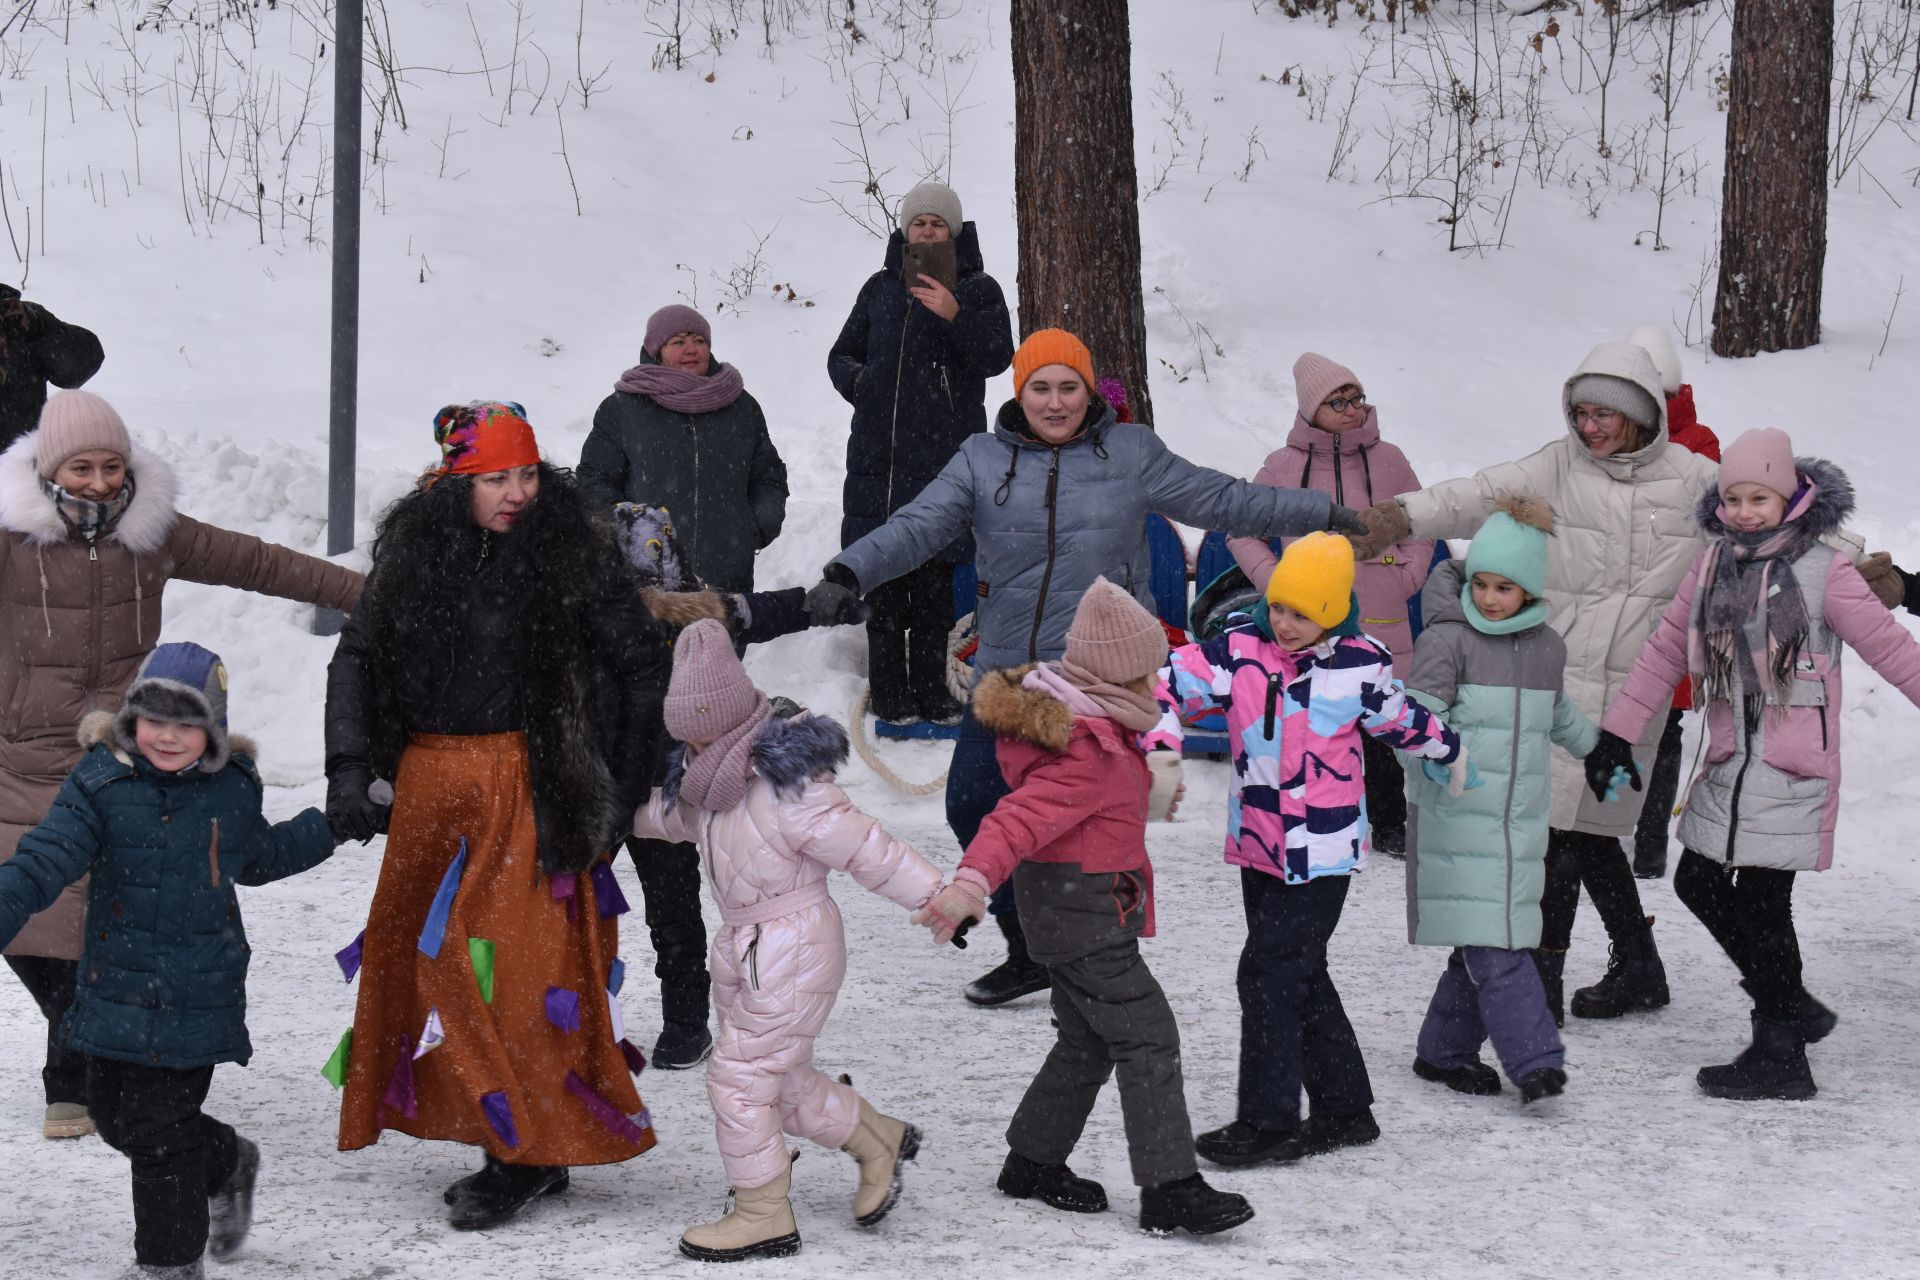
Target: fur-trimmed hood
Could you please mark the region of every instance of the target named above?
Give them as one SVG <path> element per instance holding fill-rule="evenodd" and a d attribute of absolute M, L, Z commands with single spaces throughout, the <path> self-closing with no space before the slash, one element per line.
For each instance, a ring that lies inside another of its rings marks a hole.
<path fill-rule="evenodd" d="M 1813 538 L 1827 538 L 1838 533 L 1855 508 L 1855 491 L 1847 475 L 1836 465 L 1822 458 L 1795 456 L 1795 468 L 1799 478 L 1816 486 L 1811 502 L 1796 519 Z M 1709 537 L 1718 538 L 1726 536 L 1731 532 L 1718 515 L 1723 502 L 1717 483 L 1702 492 L 1695 506 L 1695 517 L 1699 526 Z"/>
<path fill-rule="evenodd" d="M 1068 751 L 1076 716 L 1069 706 L 1049 694 L 1024 688 L 1022 683 L 1035 664 L 1027 664 L 1018 667 L 998 669 L 985 674 L 975 686 L 972 697 L 973 712 L 977 721 L 998 736 L 1012 737 L 1057 754 Z"/>
<path fill-rule="evenodd" d="M 177 480 L 171 466 L 135 442 L 128 465 L 137 487 L 132 500 L 114 526 L 104 535 L 104 541 L 118 543 L 137 555 L 151 554 L 166 544 L 178 519 Z M 0 529 L 19 534 L 38 547 L 65 543 L 72 534 L 54 505 L 41 488 L 35 455 L 37 430 L 20 437 L 0 455 Z"/>
<path fill-rule="evenodd" d="M 850 744 L 846 729 L 833 718 L 804 713 L 790 718 L 770 717 L 754 742 L 750 754 L 754 771 L 771 785 L 777 796 L 786 800 L 799 794 L 820 774 L 837 772 L 848 760 Z M 669 807 L 677 802 L 686 766 L 685 745 L 675 745 L 662 787 Z"/>
<path fill-rule="evenodd" d="M 122 763 L 131 766 L 137 751 L 133 738 L 130 720 L 124 727 L 121 722 L 123 715 L 103 710 L 96 710 L 86 714 L 78 724 L 77 739 L 84 751 L 98 745 L 106 745 Z M 235 756 L 243 756 L 252 762 L 258 759 L 256 740 L 244 734 L 228 733 L 224 735 L 224 747 L 216 764 L 203 759 L 202 770 L 212 772 L 224 767 Z"/>

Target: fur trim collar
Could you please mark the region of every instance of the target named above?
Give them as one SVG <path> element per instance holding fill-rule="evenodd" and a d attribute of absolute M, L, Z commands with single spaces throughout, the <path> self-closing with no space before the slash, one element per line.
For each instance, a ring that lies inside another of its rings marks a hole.
<path fill-rule="evenodd" d="M 1817 488 L 1811 503 L 1798 521 L 1813 538 L 1825 538 L 1839 532 L 1845 520 L 1851 516 L 1855 505 L 1854 489 L 1845 473 L 1829 460 L 1813 457 L 1795 457 L 1796 471 L 1803 480 L 1811 481 Z M 1717 483 L 1700 494 L 1694 514 L 1699 527 L 1711 538 L 1724 537 L 1730 532 L 1717 514 L 1723 503 Z"/>
<path fill-rule="evenodd" d="M 54 505 L 41 490 L 35 457 L 37 430 L 20 437 L 0 455 L 0 529 L 22 535 L 36 547 L 64 544 L 71 534 Z M 138 487 L 125 512 L 103 539 L 139 555 L 147 555 L 163 547 L 177 522 L 177 482 L 173 470 L 162 460 L 136 443 L 129 463 Z"/>
<path fill-rule="evenodd" d="M 784 800 L 798 796 L 819 775 L 837 772 L 848 760 L 850 744 L 845 728 L 831 717 L 803 714 L 789 718 L 770 718 L 750 748 L 754 770 Z M 686 765 L 684 745 L 675 745 L 661 789 L 669 808 L 677 802 Z"/>
<path fill-rule="evenodd" d="M 975 718 L 996 735 L 1019 739 L 1057 754 L 1067 752 L 1074 727 L 1075 715 L 1065 703 L 1047 694 L 1022 688 L 1022 680 L 1035 667 L 1028 665 L 994 670 L 982 677 L 973 691 L 972 704 Z"/>
<path fill-rule="evenodd" d="M 131 767 L 134 754 L 130 728 L 124 738 L 119 731 L 118 714 L 103 710 L 87 712 L 79 723 L 77 737 L 80 747 L 90 750 L 95 745 L 107 745 L 120 762 Z M 258 758 L 256 741 L 244 734 L 230 733 L 226 735 L 226 747 L 217 766 L 204 766 L 209 773 L 223 766 L 234 756 L 243 756 L 251 760 Z"/>
<path fill-rule="evenodd" d="M 725 623 L 729 621 L 725 598 L 713 590 L 687 591 L 669 591 L 649 587 L 641 589 L 642 598 L 651 614 L 678 632 L 698 620 L 710 619 Z"/>

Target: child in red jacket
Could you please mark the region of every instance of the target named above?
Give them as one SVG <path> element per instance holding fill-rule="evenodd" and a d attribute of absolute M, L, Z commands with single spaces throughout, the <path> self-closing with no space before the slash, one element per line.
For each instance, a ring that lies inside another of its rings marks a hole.
<path fill-rule="evenodd" d="M 1149 766 L 1139 738 L 1160 719 L 1152 684 L 1168 653 L 1157 620 L 1121 588 L 1099 577 L 1080 600 L 1060 662 L 991 672 L 974 691 L 973 715 L 998 736 L 996 757 L 1011 789 L 982 823 L 952 882 L 916 918 L 944 942 L 961 922 L 982 917 L 987 893 L 1012 876 L 1031 957 L 1048 968 L 1058 1039 L 1006 1130 L 1010 1150 L 997 1183 L 1000 1191 L 1074 1212 L 1098 1212 L 1108 1205 L 1103 1187 L 1073 1174 L 1066 1164 L 1105 1081 L 1116 1072 L 1134 1179 L 1143 1188 L 1139 1224 L 1147 1231 L 1211 1234 L 1245 1223 L 1254 1213 L 1243 1197 L 1214 1190 L 1198 1174 L 1173 1013 L 1140 952 L 1138 938 L 1152 935 L 1152 873 L 1143 835 L 1155 801 L 1169 809 L 1178 784 Z"/>

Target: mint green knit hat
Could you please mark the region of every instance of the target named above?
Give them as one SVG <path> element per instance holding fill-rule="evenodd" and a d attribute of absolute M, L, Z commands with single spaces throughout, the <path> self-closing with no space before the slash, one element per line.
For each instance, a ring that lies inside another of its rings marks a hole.
<path fill-rule="evenodd" d="M 1547 584 L 1547 542 L 1555 521 L 1551 506 L 1543 499 L 1527 495 L 1508 495 L 1500 497 L 1493 515 L 1489 517 L 1472 540 L 1465 567 L 1468 580 L 1481 571 L 1509 578 L 1535 599 L 1543 598 Z"/>

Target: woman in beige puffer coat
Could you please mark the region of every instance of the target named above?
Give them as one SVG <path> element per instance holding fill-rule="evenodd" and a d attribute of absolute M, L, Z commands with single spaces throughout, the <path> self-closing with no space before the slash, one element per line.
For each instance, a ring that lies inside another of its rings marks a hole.
<path fill-rule="evenodd" d="M 49 398 L 38 427 L 0 454 L 0 622 L 0 862 L 12 857 L 20 836 L 43 820 L 65 776 L 83 756 L 75 731 L 87 711 L 116 711 L 140 664 L 160 639 L 164 586 L 175 578 L 243 589 L 349 611 L 360 596 L 361 576 L 340 566 L 181 515 L 175 507 L 176 483 L 170 467 L 132 443 L 119 416 L 106 401 L 86 391 L 68 389 Z M 86 886 L 84 880 L 68 888 L 53 906 L 35 916 L 6 949 L 7 959 L 49 1019 L 47 1137 L 81 1136 L 92 1131 L 84 1107 L 83 1065 L 54 1045 L 52 1035 L 72 998 L 75 964 L 80 955 Z"/>
<path fill-rule="evenodd" d="M 1696 497 L 1715 480 L 1717 464 L 1670 444 L 1660 375 L 1641 347 L 1610 343 L 1595 346 L 1563 386 L 1562 405 L 1567 432 L 1531 455 L 1398 497 L 1364 513 L 1371 532 L 1357 542 L 1357 557 L 1406 538 L 1471 538 L 1508 493 L 1531 493 L 1549 502 L 1559 525 L 1549 543 L 1546 599 L 1569 654 L 1564 688 L 1585 715 L 1596 722 L 1614 698 L 1705 541 L 1692 515 Z M 1561 1018 L 1562 971 L 1582 883 L 1595 901 L 1613 948 L 1603 982 L 1575 993 L 1571 1008 L 1577 1017 L 1608 1017 L 1669 1002 L 1666 978 L 1621 840 L 1634 832 L 1641 808 L 1639 786 L 1604 805 L 1588 793 L 1580 761 L 1558 754 L 1552 761 L 1552 797 L 1542 940 L 1536 955 L 1557 1021 Z M 1633 746 L 1638 769 L 1649 770 L 1658 747 L 1658 725 Z"/>

